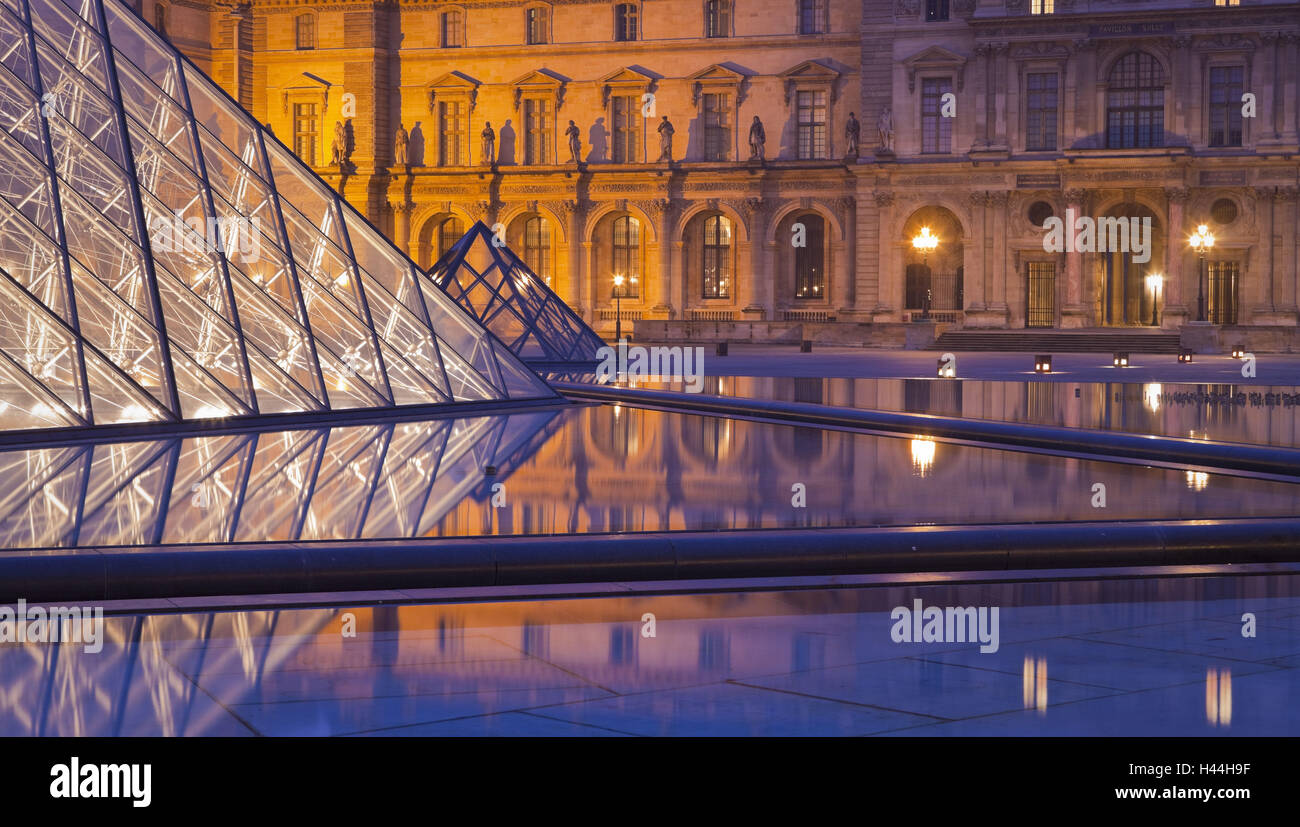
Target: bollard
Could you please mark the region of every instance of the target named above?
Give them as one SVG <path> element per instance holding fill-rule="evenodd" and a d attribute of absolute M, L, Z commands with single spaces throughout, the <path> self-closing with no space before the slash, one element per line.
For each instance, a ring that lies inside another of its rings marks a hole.
<path fill-rule="evenodd" d="M 728 342 L 719 342 L 716 346 L 716 356 L 728 356 Z"/>
<path fill-rule="evenodd" d="M 812 351 L 812 340 L 802 340 L 800 350 L 800 352 L 804 353 L 808 353 Z"/>

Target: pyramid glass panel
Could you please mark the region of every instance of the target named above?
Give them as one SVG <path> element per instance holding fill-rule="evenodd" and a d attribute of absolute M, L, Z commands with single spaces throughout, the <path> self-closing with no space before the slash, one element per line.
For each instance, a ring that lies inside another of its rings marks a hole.
<path fill-rule="evenodd" d="M 242 108 L 119 0 L 3 0 L 0 4 L 0 323 L 0 427 L 7 429 L 85 427 L 114 423 L 179 421 L 316 411 L 552 398 L 556 395 L 501 342 L 438 289 L 410 261 Z M 99 497 L 85 524 L 101 537 L 114 538 L 133 520 L 169 506 L 152 485 Z M 247 460 L 215 443 L 183 457 L 160 457 L 151 468 L 163 481 L 175 472 L 217 485 L 215 474 L 258 473 Z M 303 445 L 275 475 L 288 485 L 308 484 L 325 459 L 332 475 L 361 461 Z M 320 534 L 304 507 L 290 513 L 259 517 L 273 534 Z M 383 445 L 365 464 L 369 480 L 379 473 Z M 194 535 L 233 534 L 233 528 L 212 524 Z M 94 480 L 97 463 L 78 473 Z M 93 462 L 113 462 L 111 451 Z"/>
<path fill-rule="evenodd" d="M 490 230 L 481 222 L 477 222 L 431 269 L 428 274 L 447 294 L 504 342 L 512 353 L 527 362 L 594 364 L 600 360 L 598 353 L 604 342 L 568 305 L 507 246 L 498 244 Z"/>

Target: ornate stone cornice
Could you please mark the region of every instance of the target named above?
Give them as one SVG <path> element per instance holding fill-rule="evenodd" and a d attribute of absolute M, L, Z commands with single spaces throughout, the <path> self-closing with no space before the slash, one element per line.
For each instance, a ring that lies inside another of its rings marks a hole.
<path fill-rule="evenodd" d="M 876 205 L 882 208 L 891 206 L 895 201 L 895 195 L 892 191 L 884 190 L 876 190 L 873 194 Z"/>
<path fill-rule="evenodd" d="M 1188 201 L 1191 195 L 1190 189 L 1186 188 L 1166 188 L 1165 193 L 1166 197 L 1169 202 L 1174 202 L 1179 203 Z"/>

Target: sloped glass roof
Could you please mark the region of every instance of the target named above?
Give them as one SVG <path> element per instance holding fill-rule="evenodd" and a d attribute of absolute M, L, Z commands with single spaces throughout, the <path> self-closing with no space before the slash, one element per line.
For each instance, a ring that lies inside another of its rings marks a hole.
<path fill-rule="evenodd" d="M 555 394 L 271 135 L 119 0 L 0 0 L 0 428 L 15 429 L 246 416 L 261 414 L 551 397 Z"/>
<path fill-rule="evenodd" d="M 481 222 L 477 222 L 430 270 L 430 275 L 457 303 L 508 345 L 513 353 L 528 362 L 595 363 L 601 361 L 597 351 L 606 344 L 559 296 Z"/>

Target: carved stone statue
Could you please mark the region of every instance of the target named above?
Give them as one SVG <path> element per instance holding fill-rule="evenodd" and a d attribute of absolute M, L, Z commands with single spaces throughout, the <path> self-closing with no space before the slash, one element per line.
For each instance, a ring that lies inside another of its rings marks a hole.
<path fill-rule="evenodd" d="M 341 165 L 345 162 L 346 156 L 346 133 L 344 125 L 341 121 L 336 121 L 334 129 L 333 139 L 331 144 L 332 164 L 337 165 Z"/>
<path fill-rule="evenodd" d="M 672 162 L 672 141 L 675 130 L 668 118 L 665 114 L 657 128 L 660 138 L 661 152 L 657 162 Z"/>
<path fill-rule="evenodd" d="M 750 160 L 756 160 L 761 161 L 765 159 L 765 131 L 759 116 L 755 115 L 752 122 L 748 138 L 751 151 Z"/>
<path fill-rule="evenodd" d="M 399 166 L 405 166 L 409 164 L 409 133 L 400 122 L 395 136 L 394 153 L 395 164 Z"/>
<path fill-rule="evenodd" d="M 859 157 L 860 147 L 860 125 L 853 112 L 851 112 L 845 125 L 846 153 L 846 158 L 855 160 Z"/>
<path fill-rule="evenodd" d="M 493 166 L 496 162 L 495 147 L 496 135 L 489 121 L 487 121 L 481 133 L 482 145 L 482 165 Z"/>
<path fill-rule="evenodd" d="M 576 164 L 580 163 L 581 146 L 580 135 L 580 131 L 573 120 L 570 120 L 568 127 L 565 131 L 565 134 L 568 139 L 568 145 L 571 156 L 570 163 Z"/>
<path fill-rule="evenodd" d="M 894 125 L 889 106 L 887 104 L 883 109 L 879 117 L 877 125 L 880 151 L 886 153 L 893 154 L 894 130 Z"/>

